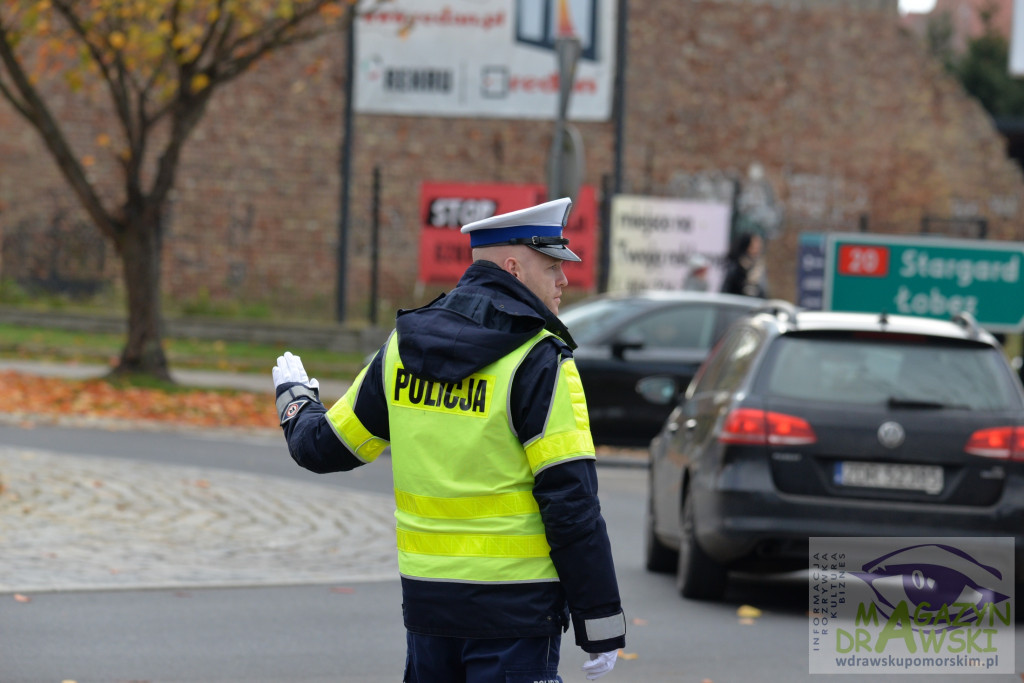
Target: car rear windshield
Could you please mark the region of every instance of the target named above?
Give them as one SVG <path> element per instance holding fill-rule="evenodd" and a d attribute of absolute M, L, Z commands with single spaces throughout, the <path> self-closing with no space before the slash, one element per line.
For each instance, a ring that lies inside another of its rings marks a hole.
<path fill-rule="evenodd" d="M 987 345 L 919 336 L 900 336 L 870 333 L 812 336 L 785 335 L 775 340 L 765 369 L 766 393 L 778 397 L 857 404 L 887 404 L 895 406 L 929 408 L 958 408 L 968 410 L 1018 410 L 1022 404 L 1014 379 L 999 351 Z"/>

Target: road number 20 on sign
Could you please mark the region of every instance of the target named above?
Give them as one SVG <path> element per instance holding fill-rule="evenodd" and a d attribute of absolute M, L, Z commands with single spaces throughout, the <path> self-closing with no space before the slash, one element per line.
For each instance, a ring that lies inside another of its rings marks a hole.
<path fill-rule="evenodd" d="M 888 275 L 890 256 L 888 247 L 879 246 L 850 245 L 841 245 L 839 249 L 838 270 L 840 275 L 867 277 L 884 277 Z"/>

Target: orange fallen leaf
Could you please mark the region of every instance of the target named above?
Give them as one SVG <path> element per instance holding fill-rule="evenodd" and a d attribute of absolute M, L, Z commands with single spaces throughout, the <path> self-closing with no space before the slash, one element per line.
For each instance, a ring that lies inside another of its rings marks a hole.
<path fill-rule="evenodd" d="M 636 618 L 632 619 L 632 624 L 635 625 L 640 626 L 644 626 L 648 625 L 648 621 L 645 619 L 639 618 Z"/>
<path fill-rule="evenodd" d="M 620 649 L 618 652 L 618 658 L 625 660 L 633 660 L 638 659 L 639 655 L 636 653 L 627 653 Z"/>
<path fill-rule="evenodd" d="M 117 387 L 99 379 L 79 380 L 37 376 L 13 371 L 2 371 L 0 378 L 5 390 L 0 396 L 0 412 L 16 415 L 25 427 L 39 424 L 41 420 L 69 417 L 83 417 L 167 422 L 194 426 L 244 428 L 278 428 L 278 418 L 272 395 L 258 392 L 226 392 L 196 389 L 170 392 L 136 387 Z"/>
<path fill-rule="evenodd" d="M 31 602 L 31 598 L 27 596 L 20 594 L 14 594 L 15 601 L 23 603 L 27 603 Z"/>
<path fill-rule="evenodd" d="M 760 609 L 747 605 L 743 605 L 737 609 L 737 615 L 742 618 L 757 618 L 763 615 Z"/>

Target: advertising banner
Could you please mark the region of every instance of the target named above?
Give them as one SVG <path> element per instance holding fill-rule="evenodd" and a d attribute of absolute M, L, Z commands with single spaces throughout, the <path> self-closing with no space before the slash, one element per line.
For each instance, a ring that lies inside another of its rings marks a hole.
<path fill-rule="evenodd" d="M 696 255 L 702 256 L 711 264 L 707 275 L 708 291 L 719 291 L 724 275 L 724 260 L 729 244 L 731 207 L 726 203 L 625 195 L 618 195 L 613 199 L 611 211 L 611 233 L 609 291 L 635 291 L 643 289 L 681 290 Z"/>
<path fill-rule="evenodd" d="M 580 40 L 582 49 L 567 117 L 573 120 L 607 121 L 610 117 L 614 79 L 615 13 L 613 0 L 454 0 L 443 4 L 427 0 L 395 0 L 380 7 L 366 1 L 355 26 L 355 94 L 353 105 L 356 112 L 428 116 L 555 119 L 560 84 L 554 42 L 558 35 L 571 34 Z"/>
<path fill-rule="evenodd" d="M 421 186 L 420 214 L 422 218 L 420 235 L 419 278 L 421 283 L 454 285 L 472 262 L 469 236 L 461 234 L 461 226 L 474 221 L 536 205 L 546 200 L 546 189 L 543 185 L 450 183 L 423 182 Z M 596 235 L 598 214 L 595 189 L 591 186 L 582 186 L 574 204 L 562 235 L 570 240 L 569 246 L 583 262 L 563 262 L 563 269 L 571 287 L 592 291 L 595 285 L 596 253 Z"/>
<path fill-rule="evenodd" d="M 875 681 L 880 674 L 937 674 L 947 677 L 957 675 L 1009 674 L 1015 672 L 1014 541 L 1012 537 L 813 537 L 809 538 L 808 649 L 810 674 L 867 674 Z"/>

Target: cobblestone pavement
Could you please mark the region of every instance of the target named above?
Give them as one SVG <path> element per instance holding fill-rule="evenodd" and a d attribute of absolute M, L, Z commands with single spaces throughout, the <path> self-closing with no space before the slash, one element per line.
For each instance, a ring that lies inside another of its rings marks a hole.
<path fill-rule="evenodd" d="M 393 505 L 392 497 L 233 471 L 136 462 L 111 458 L 82 457 L 31 449 L 0 446 L 0 592 L 29 592 L 79 590 L 278 585 L 394 579 L 396 575 Z"/>

